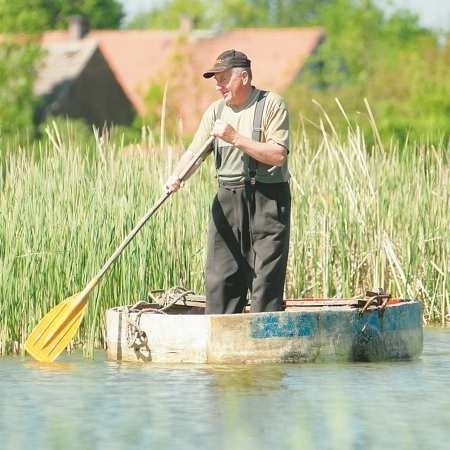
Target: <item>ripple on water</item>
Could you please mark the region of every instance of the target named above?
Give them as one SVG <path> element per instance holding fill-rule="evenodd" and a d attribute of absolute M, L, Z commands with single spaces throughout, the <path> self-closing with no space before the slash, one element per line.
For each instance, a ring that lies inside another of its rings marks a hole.
<path fill-rule="evenodd" d="M 56 448 L 126 450 L 148 448 L 193 449 L 251 449 L 348 448 L 447 449 L 450 412 L 448 405 L 448 387 L 450 383 L 450 329 L 426 329 L 424 335 L 424 353 L 420 359 L 411 362 L 308 365 L 230 366 L 224 365 L 146 365 L 105 361 L 105 353 L 97 352 L 93 360 L 82 359 L 81 355 L 64 356 L 57 363 L 44 365 L 25 358 L 6 358 L 0 361 L 0 449 L 5 450 L 23 448 L 37 450 Z"/>

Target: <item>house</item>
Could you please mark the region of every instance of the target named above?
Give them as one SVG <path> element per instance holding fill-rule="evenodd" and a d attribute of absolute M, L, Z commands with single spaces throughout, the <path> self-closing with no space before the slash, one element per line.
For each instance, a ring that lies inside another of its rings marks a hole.
<path fill-rule="evenodd" d="M 39 122 L 50 116 L 65 116 L 84 120 L 88 123 L 101 127 L 105 124 L 117 124 L 130 125 L 135 115 L 135 108 L 119 83 L 96 42 L 90 39 L 79 41 L 56 42 L 43 45 L 45 53 L 44 63 L 40 69 L 34 85 L 34 93 L 40 100 L 35 116 Z"/>
<path fill-rule="evenodd" d="M 45 99 L 41 117 L 51 114 L 63 114 L 72 117 L 83 117 L 90 123 L 98 124 L 103 122 L 130 123 L 135 114 L 143 116 L 149 111 L 146 96 L 151 86 L 168 86 L 168 98 L 183 127 L 182 132 L 191 133 L 197 125 L 202 113 L 210 102 L 217 98 L 213 80 L 204 80 L 201 75 L 213 62 L 216 56 L 226 49 L 235 48 L 245 52 L 252 61 L 254 82 L 256 86 L 282 93 L 293 81 L 325 35 L 321 28 L 298 28 L 276 29 L 249 28 L 218 32 L 191 29 L 188 25 L 175 31 L 139 30 L 89 30 L 80 18 L 72 18 L 68 31 L 49 31 L 42 35 L 42 46 L 48 51 L 45 63 L 36 83 L 35 92 Z"/>

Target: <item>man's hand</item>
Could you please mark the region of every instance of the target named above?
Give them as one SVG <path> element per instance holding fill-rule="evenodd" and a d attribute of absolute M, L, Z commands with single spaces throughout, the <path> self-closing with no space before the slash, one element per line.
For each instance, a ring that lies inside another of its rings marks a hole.
<path fill-rule="evenodd" d="M 165 189 L 167 193 L 171 192 L 175 192 L 179 190 L 183 185 L 184 183 L 175 175 L 171 175 L 167 180 L 165 184 Z"/>
<path fill-rule="evenodd" d="M 220 119 L 215 122 L 212 132 L 214 136 L 218 137 L 226 142 L 234 145 L 239 134 L 237 132 L 231 125 Z"/>

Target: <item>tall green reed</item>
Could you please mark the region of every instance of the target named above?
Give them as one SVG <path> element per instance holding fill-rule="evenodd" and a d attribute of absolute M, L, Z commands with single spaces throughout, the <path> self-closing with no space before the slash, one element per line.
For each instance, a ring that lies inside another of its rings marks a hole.
<path fill-rule="evenodd" d="M 383 287 L 399 297 L 418 298 L 423 301 L 426 322 L 443 322 L 449 310 L 449 288 L 448 189 L 449 185 L 448 142 L 438 148 L 412 141 L 404 148 L 393 143 L 384 148 L 381 139 L 369 149 L 359 128 L 349 125 L 348 134 L 342 138 L 335 131 L 325 113 L 320 126 L 322 139 L 319 145 L 312 145 L 304 133 L 294 134 L 290 156 L 293 196 L 291 245 L 286 290 L 286 297 L 318 296 L 333 297 L 362 296 L 367 288 Z M 163 183 L 180 155 L 162 137 L 158 149 L 149 133 L 142 136 L 148 149 L 144 155 L 123 155 L 120 142 L 106 133 L 95 133 L 92 140 L 84 142 L 57 126 L 49 126 L 46 139 L 30 148 L 2 152 L 0 176 L 0 354 L 22 349 L 25 338 L 44 314 L 63 299 L 83 288 L 140 218 L 159 197 Z M 142 229 L 91 295 L 88 311 L 77 338 L 88 351 L 102 343 L 104 310 L 114 306 L 133 303 L 146 297 L 150 289 L 182 285 L 202 293 L 206 234 L 210 203 L 215 191 L 214 168 L 208 160 L 179 193 L 173 196 Z"/>

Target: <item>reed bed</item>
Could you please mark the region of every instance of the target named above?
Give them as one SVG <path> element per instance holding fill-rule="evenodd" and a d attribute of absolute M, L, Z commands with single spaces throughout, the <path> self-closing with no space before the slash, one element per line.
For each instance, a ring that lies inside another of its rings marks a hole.
<path fill-rule="evenodd" d="M 392 143 L 385 147 L 379 138 L 369 147 L 358 128 L 349 127 L 346 137 L 338 136 L 324 114 L 320 144 L 314 146 L 303 132 L 293 136 L 290 157 L 293 199 L 291 244 L 286 293 L 288 298 L 309 296 L 348 297 L 363 296 L 367 289 L 382 287 L 398 297 L 419 299 L 423 302 L 425 321 L 443 323 L 449 311 L 449 145 L 446 140 L 439 146 L 410 142 L 401 147 Z M 2 150 L 0 165 L 0 354 L 22 351 L 25 338 L 42 316 L 63 299 L 81 290 L 137 222 L 159 197 L 163 183 L 179 155 L 168 146 L 139 155 L 123 155 L 120 143 L 99 134 L 90 146 L 57 127 L 48 127 L 46 140 L 27 149 Z M 199 293 L 203 292 L 203 266 L 210 203 L 215 191 L 214 169 L 208 160 L 181 191 L 172 197 L 151 219 L 131 243 L 91 295 L 88 311 L 76 339 L 88 353 L 103 343 L 104 311 L 108 308 L 147 299 L 148 290 L 182 285 Z"/>

